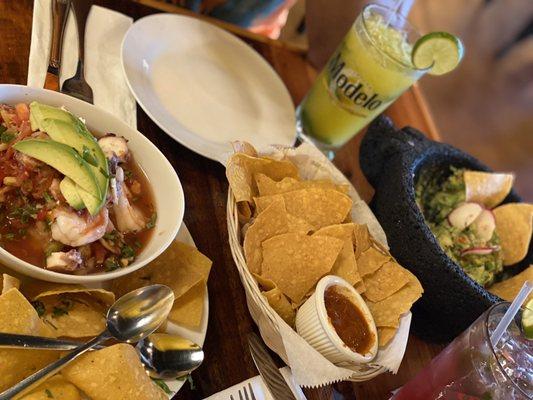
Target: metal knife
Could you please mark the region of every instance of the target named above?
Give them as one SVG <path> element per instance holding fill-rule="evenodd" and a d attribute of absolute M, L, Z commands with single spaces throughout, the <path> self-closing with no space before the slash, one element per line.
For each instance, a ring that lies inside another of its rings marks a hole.
<path fill-rule="evenodd" d="M 273 398 L 277 400 L 297 400 L 293 394 L 291 389 L 280 372 L 278 368 L 269 354 L 266 347 L 260 338 L 254 333 L 248 334 L 248 339 L 251 355 L 258 370 Z"/>
<path fill-rule="evenodd" d="M 70 8 L 70 0 L 52 0 L 51 5 L 52 21 L 51 44 L 49 62 L 45 79 L 44 88 L 56 91 L 59 91 L 59 78 L 61 62 L 63 35 Z"/>

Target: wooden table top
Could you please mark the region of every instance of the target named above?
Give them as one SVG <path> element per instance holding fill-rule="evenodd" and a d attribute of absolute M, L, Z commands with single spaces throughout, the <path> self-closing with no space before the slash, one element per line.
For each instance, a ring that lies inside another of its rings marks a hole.
<path fill-rule="evenodd" d="M 177 171 L 184 189 L 187 207 L 185 214 L 185 221 L 199 249 L 215 262 L 209 281 L 210 308 L 209 326 L 205 344 L 206 362 L 193 374 L 194 390 L 187 385 L 173 398 L 182 400 L 201 399 L 258 374 L 247 348 L 247 333 L 257 330 L 248 312 L 244 291 L 230 252 L 226 222 L 226 210 L 227 183 L 222 165 L 196 154 L 174 141 L 162 131 L 138 108 L 138 129 L 154 143 L 166 156 Z M 0 1 L 0 83 L 26 84 L 33 2 L 29 0 Z M 308 399 L 388 399 L 390 391 L 402 385 L 442 349 L 442 345 L 428 344 L 411 335 L 404 359 L 397 375 L 384 374 L 366 383 L 342 383 L 319 389 L 305 389 Z M 299 103 L 311 85 L 316 73 L 306 62 L 302 53 L 285 45 L 232 29 L 256 49 L 275 69 L 288 87 L 295 104 Z M 438 135 L 420 92 L 416 88 L 405 93 L 387 112 L 398 126 L 411 125 L 438 140 Z M 339 151 L 335 163 L 352 181 L 365 199 L 369 199 L 373 193 L 360 172 L 358 158 L 359 135 Z M 163 10 L 173 11 L 173 7 L 151 0 L 99 0 L 94 3 L 125 13 L 135 19 Z M 158 6 L 158 10 L 149 6 Z"/>

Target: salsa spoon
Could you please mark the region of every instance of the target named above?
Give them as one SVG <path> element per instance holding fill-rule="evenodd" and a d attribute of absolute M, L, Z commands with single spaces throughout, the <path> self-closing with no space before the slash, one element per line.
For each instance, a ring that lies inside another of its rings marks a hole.
<path fill-rule="evenodd" d="M 174 295 L 171 289 L 163 285 L 151 285 L 130 292 L 118 299 L 110 308 L 107 313 L 106 330 L 90 341 L 76 348 L 75 350 L 21 381 L 9 389 L 0 394 L 0 400 L 8 400 L 31 389 L 47 378 L 56 373 L 85 352 L 109 339 L 113 338 L 122 342 L 135 343 L 143 339 L 152 333 L 165 321 L 174 301 Z"/>

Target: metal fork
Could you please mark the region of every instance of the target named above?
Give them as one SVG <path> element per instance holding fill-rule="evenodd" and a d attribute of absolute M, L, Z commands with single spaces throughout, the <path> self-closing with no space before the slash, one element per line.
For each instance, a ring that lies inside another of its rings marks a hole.
<path fill-rule="evenodd" d="M 64 81 L 60 91 L 87 102 L 93 104 L 93 93 L 92 89 L 86 81 L 84 75 L 84 65 L 85 39 L 86 21 L 92 5 L 92 0 L 72 0 L 71 5 L 75 16 L 78 33 L 78 42 L 79 47 L 77 68 L 74 76 Z"/>
<path fill-rule="evenodd" d="M 248 385 L 243 387 L 243 388 L 238 390 L 239 396 L 239 400 L 256 400 L 256 399 L 251 383 L 248 383 Z M 233 396 L 234 395 L 230 395 L 230 400 L 235 400 Z"/>

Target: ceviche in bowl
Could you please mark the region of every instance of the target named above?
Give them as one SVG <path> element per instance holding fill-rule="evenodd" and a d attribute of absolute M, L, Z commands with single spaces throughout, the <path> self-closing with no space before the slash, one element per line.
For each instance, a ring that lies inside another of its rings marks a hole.
<path fill-rule="evenodd" d="M 86 282 L 107 280 L 126 274 L 141 267 L 161 253 L 172 241 L 182 221 L 184 208 L 183 194 L 178 177 L 164 156 L 144 136 L 93 106 L 58 93 L 12 85 L 0 85 L 0 262 L 27 275 L 46 280 L 66 282 Z M 44 97 L 51 96 L 50 100 L 19 95 L 38 91 Z M 83 116 L 75 112 L 79 109 L 86 111 Z M 98 115 L 97 119 L 89 119 L 93 115 Z"/>

